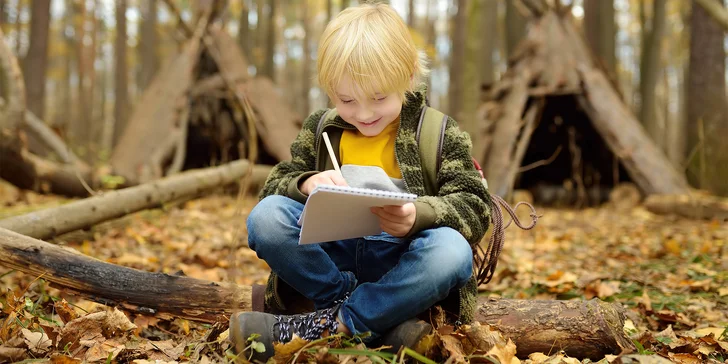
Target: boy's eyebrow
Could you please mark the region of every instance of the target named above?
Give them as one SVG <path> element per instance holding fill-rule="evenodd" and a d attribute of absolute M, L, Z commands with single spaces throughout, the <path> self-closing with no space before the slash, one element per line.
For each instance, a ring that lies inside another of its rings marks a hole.
<path fill-rule="evenodd" d="M 351 98 L 350 96 L 337 93 L 337 96 L 340 98 Z"/>

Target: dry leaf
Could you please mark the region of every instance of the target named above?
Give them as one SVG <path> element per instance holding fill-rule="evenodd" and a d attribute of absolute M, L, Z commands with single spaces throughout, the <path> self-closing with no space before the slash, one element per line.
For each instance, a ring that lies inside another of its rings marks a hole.
<path fill-rule="evenodd" d="M 297 336 L 293 336 L 295 337 L 289 342 L 284 344 L 278 343 L 274 343 L 274 350 L 275 354 L 273 358 L 275 363 L 286 363 L 300 350 L 306 345 L 308 344 L 308 341 L 301 338 Z"/>
<path fill-rule="evenodd" d="M 22 348 L 11 347 L 3 345 L 0 348 L 0 362 L 6 363 L 7 362 L 13 362 L 20 361 L 28 357 L 26 349 Z"/>
<path fill-rule="evenodd" d="M 50 358 L 50 363 L 53 364 L 79 364 L 83 362 L 81 360 L 64 355 L 55 355 Z"/>
<path fill-rule="evenodd" d="M 490 356 L 494 357 L 501 363 L 513 364 L 514 363 L 520 363 L 520 360 L 516 356 L 516 346 L 510 338 L 505 345 L 496 344 L 491 350 L 486 353 L 486 356 Z"/>
<path fill-rule="evenodd" d="M 63 299 L 54 303 L 54 308 L 64 324 L 65 324 L 79 317 L 76 312 L 68 303 L 65 299 Z"/>
<path fill-rule="evenodd" d="M 101 342 L 97 342 L 91 347 L 86 351 L 85 358 L 86 362 L 96 362 L 103 361 L 112 360 L 117 357 L 120 352 L 125 349 L 125 345 L 116 339 L 112 339 Z"/>
<path fill-rule="evenodd" d="M 459 363 L 465 363 L 465 355 L 462 344 L 457 338 L 451 335 L 446 335 L 441 337 L 444 349 L 446 350 L 448 358 L 448 362 Z"/>
<path fill-rule="evenodd" d="M 24 340 L 30 351 L 35 354 L 42 354 L 48 351 L 52 347 L 52 342 L 47 335 L 43 332 L 33 332 L 27 329 L 23 328 L 21 332 L 24 338 Z"/>

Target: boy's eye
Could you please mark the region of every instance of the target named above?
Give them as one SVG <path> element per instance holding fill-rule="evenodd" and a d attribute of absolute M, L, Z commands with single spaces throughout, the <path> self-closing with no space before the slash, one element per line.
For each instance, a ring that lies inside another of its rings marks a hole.
<path fill-rule="evenodd" d="M 342 103 L 347 104 L 354 102 L 354 100 L 342 100 L 341 99 Z"/>
<path fill-rule="evenodd" d="M 375 101 L 383 101 L 388 97 L 386 96 L 382 96 L 384 97 L 375 98 Z"/>

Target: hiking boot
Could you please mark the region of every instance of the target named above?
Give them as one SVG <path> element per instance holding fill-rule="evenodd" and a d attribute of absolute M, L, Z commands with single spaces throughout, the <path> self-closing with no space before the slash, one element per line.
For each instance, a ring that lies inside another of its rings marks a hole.
<path fill-rule="evenodd" d="M 229 339 L 234 346 L 236 354 L 247 359 L 252 356 L 251 360 L 264 362 L 274 355 L 273 342 L 287 343 L 292 340 L 294 334 L 305 340 L 312 341 L 320 338 L 325 334 L 331 335 L 337 332 L 338 324 L 336 317 L 340 303 L 333 307 L 306 314 L 290 315 L 276 315 L 259 312 L 242 312 L 233 315 L 230 320 Z M 245 350 L 251 343 L 248 339 L 254 334 L 259 334 L 255 341 L 262 343 L 266 350 L 262 353 L 249 349 Z"/>
<path fill-rule="evenodd" d="M 396 326 L 383 335 L 380 340 L 382 346 L 391 346 L 391 348 L 383 349 L 384 352 L 397 353 L 402 346 L 414 349 L 419 341 L 425 336 L 431 333 L 433 329 L 432 325 L 418 318 L 412 318 Z"/>

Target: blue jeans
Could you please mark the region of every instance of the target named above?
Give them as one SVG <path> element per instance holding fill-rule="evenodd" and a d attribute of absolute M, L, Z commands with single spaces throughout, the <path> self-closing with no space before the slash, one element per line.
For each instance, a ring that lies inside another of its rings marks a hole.
<path fill-rule="evenodd" d="M 385 234 L 378 239 L 370 237 L 315 244 L 298 245 L 300 228 L 297 222 L 305 205 L 287 197 L 274 195 L 262 199 L 250 213 L 247 222 L 249 247 L 257 253 L 258 257 L 264 260 L 279 277 L 303 295 L 314 302 L 316 309 L 331 307 L 336 300 L 349 296 L 340 308 L 338 318 L 355 334 L 370 332 L 375 338 L 395 326 L 419 314 L 447 296 L 452 290 L 464 286 L 472 274 L 472 251 L 467 241 L 456 230 L 446 227 L 425 230 L 408 239 L 400 239 Z"/>

